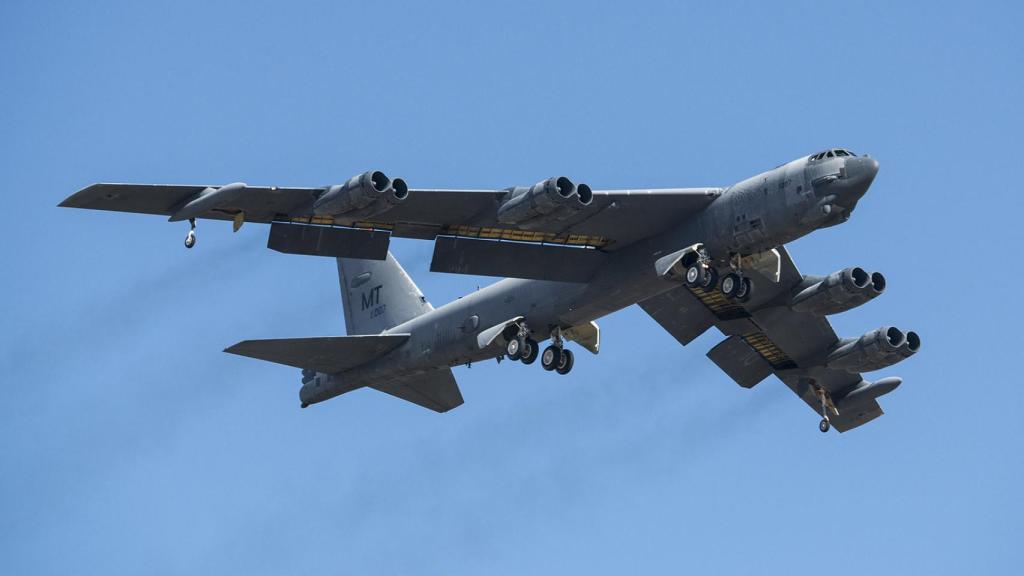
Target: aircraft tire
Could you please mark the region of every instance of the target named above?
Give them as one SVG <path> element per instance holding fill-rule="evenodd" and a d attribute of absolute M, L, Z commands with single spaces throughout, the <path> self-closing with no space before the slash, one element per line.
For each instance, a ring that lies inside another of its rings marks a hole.
<path fill-rule="evenodd" d="M 547 347 L 541 355 L 541 364 L 545 371 L 550 371 L 555 370 L 561 362 L 561 359 L 564 352 L 554 345 L 552 345 Z"/>
<path fill-rule="evenodd" d="M 742 278 L 736 293 L 736 299 L 741 302 L 748 302 L 751 296 L 753 288 L 751 280 L 748 278 Z"/>
<path fill-rule="evenodd" d="M 701 266 L 696 264 L 688 268 L 686 275 L 686 281 L 689 286 L 695 288 L 699 286 L 703 283 L 705 272 Z"/>
<path fill-rule="evenodd" d="M 705 272 L 700 284 L 700 288 L 705 292 L 710 292 L 716 289 L 718 278 L 718 272 L 713 268 L 709 267 Z"/>
<path fill-rule="evenodd" d="M 559 374 L 564 375 L 568 374 L 572 370 L 574 363 L 574 355 L 571 350 L 563 349 L 558 367 L 555 369 Z"/>
<path fill-rule="evenodd" d="M 730 299 L 735 298 L 741 287 L 743 279 L 737 274 L 733 273 L 729 273 L 722 279 L 721 286 L 721 290 L 724 296 Z"/>
<path fill-rule="evenodd" d="M 506 345 L 506 354 L 509 359 L 513 361 L 519 360 L 522 352 L 522 342 L 517 338 L 512 338 Z"/>
<path fill-rule="evenodd" d="M 827 433 L 830 429 L 830 422 L 826 419 L 822 419 L 819 424 L 819 430 L 823 433 Z"/>
<path fill-rule="evenodd" d="M 539 346 L 537 342 L 530 338 L 526 338 L 522 344 L 522 349 L 520 359 L 523 363 L 528 365 L 533 363 L 539 355 Z"/>
<path fill-rule="evenodd" d="M 194 231 L 190 231 L 187 235 L 184 243 L 186 248 L 192 249 L 196 243 L 196 236 Z"/>

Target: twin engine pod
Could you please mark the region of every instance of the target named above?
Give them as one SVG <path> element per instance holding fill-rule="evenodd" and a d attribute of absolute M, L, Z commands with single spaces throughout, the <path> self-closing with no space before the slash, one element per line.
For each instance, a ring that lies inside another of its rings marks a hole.
<path fill-rule="evenodd" d="M 883 293 L 886 285 L 885 277 L 879 272 L 869 273 L 859 267 L 852 267 L 834 273 L 824 278 L 805 277 L 802 289 L 791 299 L 790 306 L 794 311 L 805 312 L 822 316 L 840 313 L 861 305 Z"/>
<path fill-rule="evenodd" d="M 515 225 L 528 230 L 533 225 L 565 220 L 573 216 L 591 204 L 593 197 L 592 189 L 586 184 L 575 184 L 567 177 L 553 177 L 529 187 L 517 187 L 509 188 L 504 199 L 497 212 L 497 220 L 504 224 Z"/>
<path fill-rule="evenodd" d="M 403 202 L 408 198 L 409 192 L 406 183 L 400 178 L 391 179 L 379 171 L 369 171 L 349 179 L 345 184 L 329 186 L 313 203 L 313 213 L 319 216 L 344 216 L 352 218 L 366 218 L 382 213 Z"/>
<path fill-rule="evenodd" d="M 856 339 L 843 339 L 826 358 L 825 365 L 829 368 L 853 372 L 864 372 L 877 370 L 890 366 L 911 356 L 919 350 L 921 343 L 920 337 L 913 331 L 904 332 L 894 327 L 882 327 L 867 333 Z"/>

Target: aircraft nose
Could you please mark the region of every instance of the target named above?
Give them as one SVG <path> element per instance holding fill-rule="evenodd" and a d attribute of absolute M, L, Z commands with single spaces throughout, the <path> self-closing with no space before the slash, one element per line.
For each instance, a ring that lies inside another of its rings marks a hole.
<path fill-rule="evenodd" d="M 859 184 L 870 185 L 879 170 L 879 162 L 874 158 L 867 156 L 861 156 L 846 159 L 847 176 Z"/>
<path fill-rule="evenodd" d="M 858 200 L 865 194 L 872 183 L 879 170 L 879 162 L 873 158 L 865 156 L 846 158 L 845 164 L 846 178 L 841 188 L 840 197 L 840 203 L 851 208 L 855 205 Z"/>

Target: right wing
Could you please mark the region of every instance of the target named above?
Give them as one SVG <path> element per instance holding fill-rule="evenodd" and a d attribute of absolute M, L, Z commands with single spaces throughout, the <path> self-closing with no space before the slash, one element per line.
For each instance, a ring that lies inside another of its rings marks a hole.
<path fill-rule="evenodd" d="M 741 386 L 750 388 L 773 373 L 817 413 L 821 414 L 821 401 L 815 390 L 824 389 L 834 398 L 839 414 L 830 414 L 831 425 L 841 432 L 854 428 L 882 415 L 881 407 L 871 394 L 857 394 L 855 402 L 843 403 L 842 399 L 856 389 L 867 385 L 861 374 L 823 367 L 824 359 L 840 340 L 824 316 L 792 310 L 788 305 L 790 294 L 804 279 L 784 248 L 780 247 L 781 266 L 779 282 L 775 283 L 755 272 L 748 271 L 756 287 L 752 300 L 745 305 L 727 299 L 717 290 L 709 292 L 682 286 L 640 303 L 641 307 L 682 344 L 686 345 L 714 325 L 727 337 L 707 353 L 708 357 Z"/>

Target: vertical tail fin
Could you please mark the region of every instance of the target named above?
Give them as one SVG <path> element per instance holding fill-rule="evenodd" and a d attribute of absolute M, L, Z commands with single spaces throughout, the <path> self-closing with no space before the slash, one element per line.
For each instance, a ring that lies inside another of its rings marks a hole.
<path fill-rule="evenodd" d="M 347 334 L 352 335 L 378 334 L 388 329 L 428 312 L 434 309 L 390 252 L 384 261 L 341 258 L 337 259 L 343 307 Z"/>

